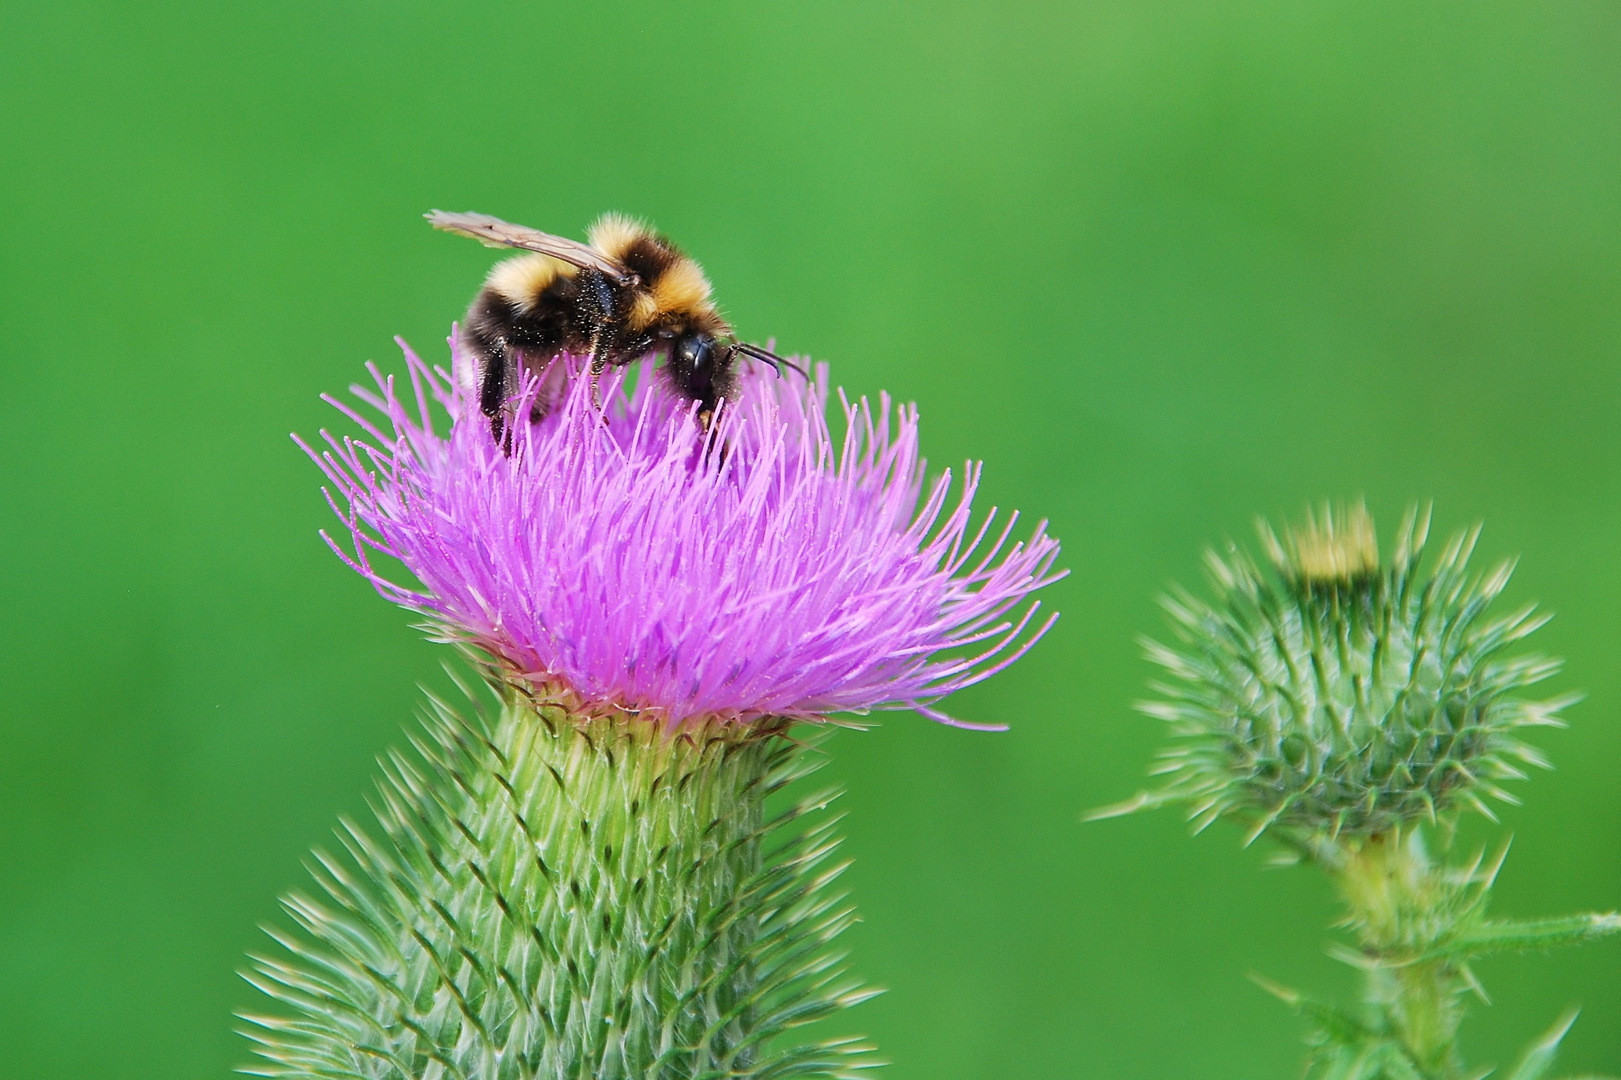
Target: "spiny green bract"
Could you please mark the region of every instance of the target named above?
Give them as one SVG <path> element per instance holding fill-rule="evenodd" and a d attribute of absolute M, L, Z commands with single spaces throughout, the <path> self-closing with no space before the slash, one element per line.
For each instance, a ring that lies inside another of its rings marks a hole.
<path fill-rule="evenodd" d="M 1343 837 L 1374 836 L 1469 805 L 1490 817 L 1484 796 L 1513 801 L 1498 783 L 1524 777 L 1519 765 L 1546 765 L 1540 754 L 1515 736 L 1522 728 L 1555 723 L 1568 700 L 1526 701 L 1515 693 L 1556 673 L 1558 662 L 1538 657 L 1502 658 L 1502 652 L 1547 621 L 1529 608 L 1492 619 L 1486 611 L 1510 579 L 1511 561 L 1478 575 L 1466 566 L 1480 529 L 1455 535 L 1429 570 L 1420 569 L 1430 523 L 1427 512 L 1408 511 L 1389 564 L 1380 568 L 1372 520 L 1360 505 L 1337 516 L 1329 510 L 1279 539 L 1263 521 L 1259 527 L 1271 567 L 1266 571 L 1241 550 L 1206 555 L 1215 598 L 1207 603 L 1181 590 L 1164 601 L 1181 647 L 1148 642 L 1148 655 L 1172 676 L 1141 710 L 1170 722 L 1178 741 L 1153 772 L 1169 777 L 1164 786 L 1099 816 L 1173 802 L 1188 804 L 1198 829 L 1223 816 L 1242 823 L 1251 842 L 1265 830 L 1306 853 Z"/>
<path fill-rule="evenodd" d="M 495 722 L 467 720 L 433 697 L 415 759 L 393 752 L 380 785 L 380 837 L 344 822 L 345 861 L 316 852 L 323 901 L 295 894 L 284 902 L 304 934 L 272 933 L 290 955 L 257 960 L 249 980 L 295 1012 L 292 1017 L 250 1017 L 264 1076 L 473 1080 L 845 1076 L 870 1064 L 866 1047 L 847 1041 L 781 1046 L 783 1034 L 871 995 L 845 978 L 826 944 L 854 920 L 851 910 L 826 888 L 844 867 L 833 862 L 832 820 L 796 833 L 796 822 L 827 805 L 830 792 L 803 800 L 767 821 L 763 800 L 816 767 L 816 759 L 780 730 L 717 725 L 672 735 L 631 716 L 581 718 L 509 695 Z"/>

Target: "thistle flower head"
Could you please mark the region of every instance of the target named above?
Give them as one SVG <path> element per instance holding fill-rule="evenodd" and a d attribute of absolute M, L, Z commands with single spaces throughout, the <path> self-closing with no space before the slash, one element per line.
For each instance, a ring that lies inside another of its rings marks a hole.
<path fill-rule="evenodd" d="M 839 399 L 846 432 L 837 439 L 828 427 L 826 366 L 810 382 L 749 371 L 737 406 L 724 407 L 706 432 L 649 367 L 608 376 L 594 391 L 586 377 L 552 380 L 546 418 L 516 426 L 503 447 L 466 393 L 405 349 L 413 393 L 404 397 L 373 367 L 376 390 L 353 389 L 374 415 L 338 406 L 363 429 L 359 437 L 332 436 L 314 457 L 332 484 L 329 495 L 351 541 L 337 552 L 386 597 L 425 616 L 442 637 L 474 645 L 497 660 L 508 679 L 579 711 L 635 711 L 668 725 L 904 708 L 953 724 L 933 703 L 1011 664 L 1051 626 L 1029 594 L 1054 580 L 1058 546 L 1039 523 L 1026 542 L 1009 542 L 1018 514 L 993 529 L 994 509 L 974 528 L 969 520 L 981 466 L 970 462 L 954 492 L 950 474 L 926 481 L 915 407 Z M 399 560 L 418 584 L 399 582 L 374 563 L 377 553 Z M 435 404 L 453 418 L 448 434 L 435 429 Z"/>
<path fill-rule="evenodd" d="M 1206 558 L 1215 595 L 1208 603 L 1182 591 L 1164 601 L 1180 645 L 1148 644 L 1149 657 L 1171 676 L 1142 710 L 1169 722 L 1177 739 L 1155 772 L 1168 778 L 1163 787 L 1103 814 L 1174 802 L 1188 805 L 1198 829 L 1224 816 L 1245 825 L 1251 841 L 1267 830 L 1306 853 L 1321 853 L 1327 843 L 1388 834 L 1410 822 L 1435 821 L 1465 806 L 1491 816 L 1485 798 L 1514 801 L 1499 783 L 1524 777 L 1520 765 L 1545 765 L 1540 753 L 1517 737 L 1523 728 L 1559 723 L 1557 713 L 1569 700 L 1527 701 L 1517 693 L 1557 672 L 1558 662 L 1538 657 L 1504 657 L 1502 652 L 1547 621 L 1529 608 L 1491 618 L 1487 608 L 1508 583 L 1512 562 L 1480 575 L 1467 568 L 1479 529 L 1454 536 L 1430 569 L 1420 569 L 1428 531 L 1428 513 L 1408 512 L 1388 565 L 1380 566 L 1372 520 L 1361 505 L 1311 518 L 1280 538 L 1262 521 L 1259 529 L 1272 563 L 1269 573 L 1239 550 Z"/>

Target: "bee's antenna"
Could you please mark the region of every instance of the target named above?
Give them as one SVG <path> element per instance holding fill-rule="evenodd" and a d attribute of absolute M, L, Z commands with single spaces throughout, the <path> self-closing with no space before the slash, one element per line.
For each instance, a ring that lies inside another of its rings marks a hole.
<path fill-rule="evenodd" d="M 788 359 L 779 356 L 762 347 L 742 342 L 736 342 L 730 348 L 733 353 L 739 352 L 757 359 L 773 364 L 777 369 L 779 376 L 782 368 L 786 367 L 796 372 L 803 378 L 809 381 L 809 375 L 806 370 Z"/>

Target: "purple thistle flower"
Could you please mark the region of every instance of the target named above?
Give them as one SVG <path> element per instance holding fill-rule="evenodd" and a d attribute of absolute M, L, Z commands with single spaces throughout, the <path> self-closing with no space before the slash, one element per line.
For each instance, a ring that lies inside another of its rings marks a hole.
<path fill-rule="evenodd" d="M 823 718 L 830 713 L 909 708 L 941 722 L 971 728 L 932 707 L 944 696 L 987 678 L 1021 657 L 1057 618 L 1037 622 L 1032 592 L 1064 576 L 1052 568 L 1059 546 L 1038 523 L 1028 542 L 1007 543 L 1018 514 L 993 535 L 994 509 L 970 532 L 971 504 L 982 466 L 969 462 L 953 504 L 950 471 L 926 484 L 915 406 L 853 404 L 838 394 L 848 429 L 840 442 L 827 427 L 827 365 L 809 382 L 756 368 L 744 375 L 740 405 L 720 410 L 707 434 L 646 363 L 633 383 L 623 370 L 603 379 L 595 405 L 587 378 L 548 379 L 551 410 L 541 422 L 516 424 L 508 453 L 459 381 L 429 368 L 403 342 L 414 402 L 369 364 L 377 389 L 351 388 L 380 418 L 373 420 L 329 397 L 366 435 L 340 438 L 323 431 L 326 450 L 300 443 L 331 480 L 328 500 L 351 534 L 352 552 L 327 542 L 386 598 L 427 616 L 443 638 L 472 644 L 500 661 L 509 679 L 570 701 L 577 709 L 638 711 L 672 726 L 696 719 Z M 376 552 L 399 560 L 421 587 L 394 582 L 372 564 Z M 455 419 L 447 436 L 436 433 L 430 407 L 435 401 Z"/>

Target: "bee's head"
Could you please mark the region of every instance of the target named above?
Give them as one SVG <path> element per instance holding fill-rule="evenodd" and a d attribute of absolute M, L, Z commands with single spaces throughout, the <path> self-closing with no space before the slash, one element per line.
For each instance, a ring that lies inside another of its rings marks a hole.
<path fill-rule="evenodd" d="M 694 331 L 677 336 L 671 343 L 668 362 L 672 375 L 681 387 L 696 398 L 705 397 L 711 393 L 720 367 L 729 365 L 730 353 L 716 341 L 715 335 L 702 331 Z"/>
<path fill-rule="evenodd" d="M 668 336 L 666 370 L 671 384 L 685 396 L 700 403 L 703 411 L 711 411 L 721 398 L 735 400 L 739 390 L 740 358 L 746 357 L 772 364 L 780 373 L 785 367 L 807 377 L 803 368 L 758 346 L 737 341 L 728 329 L 698 328 L 689 326 Z"/>

